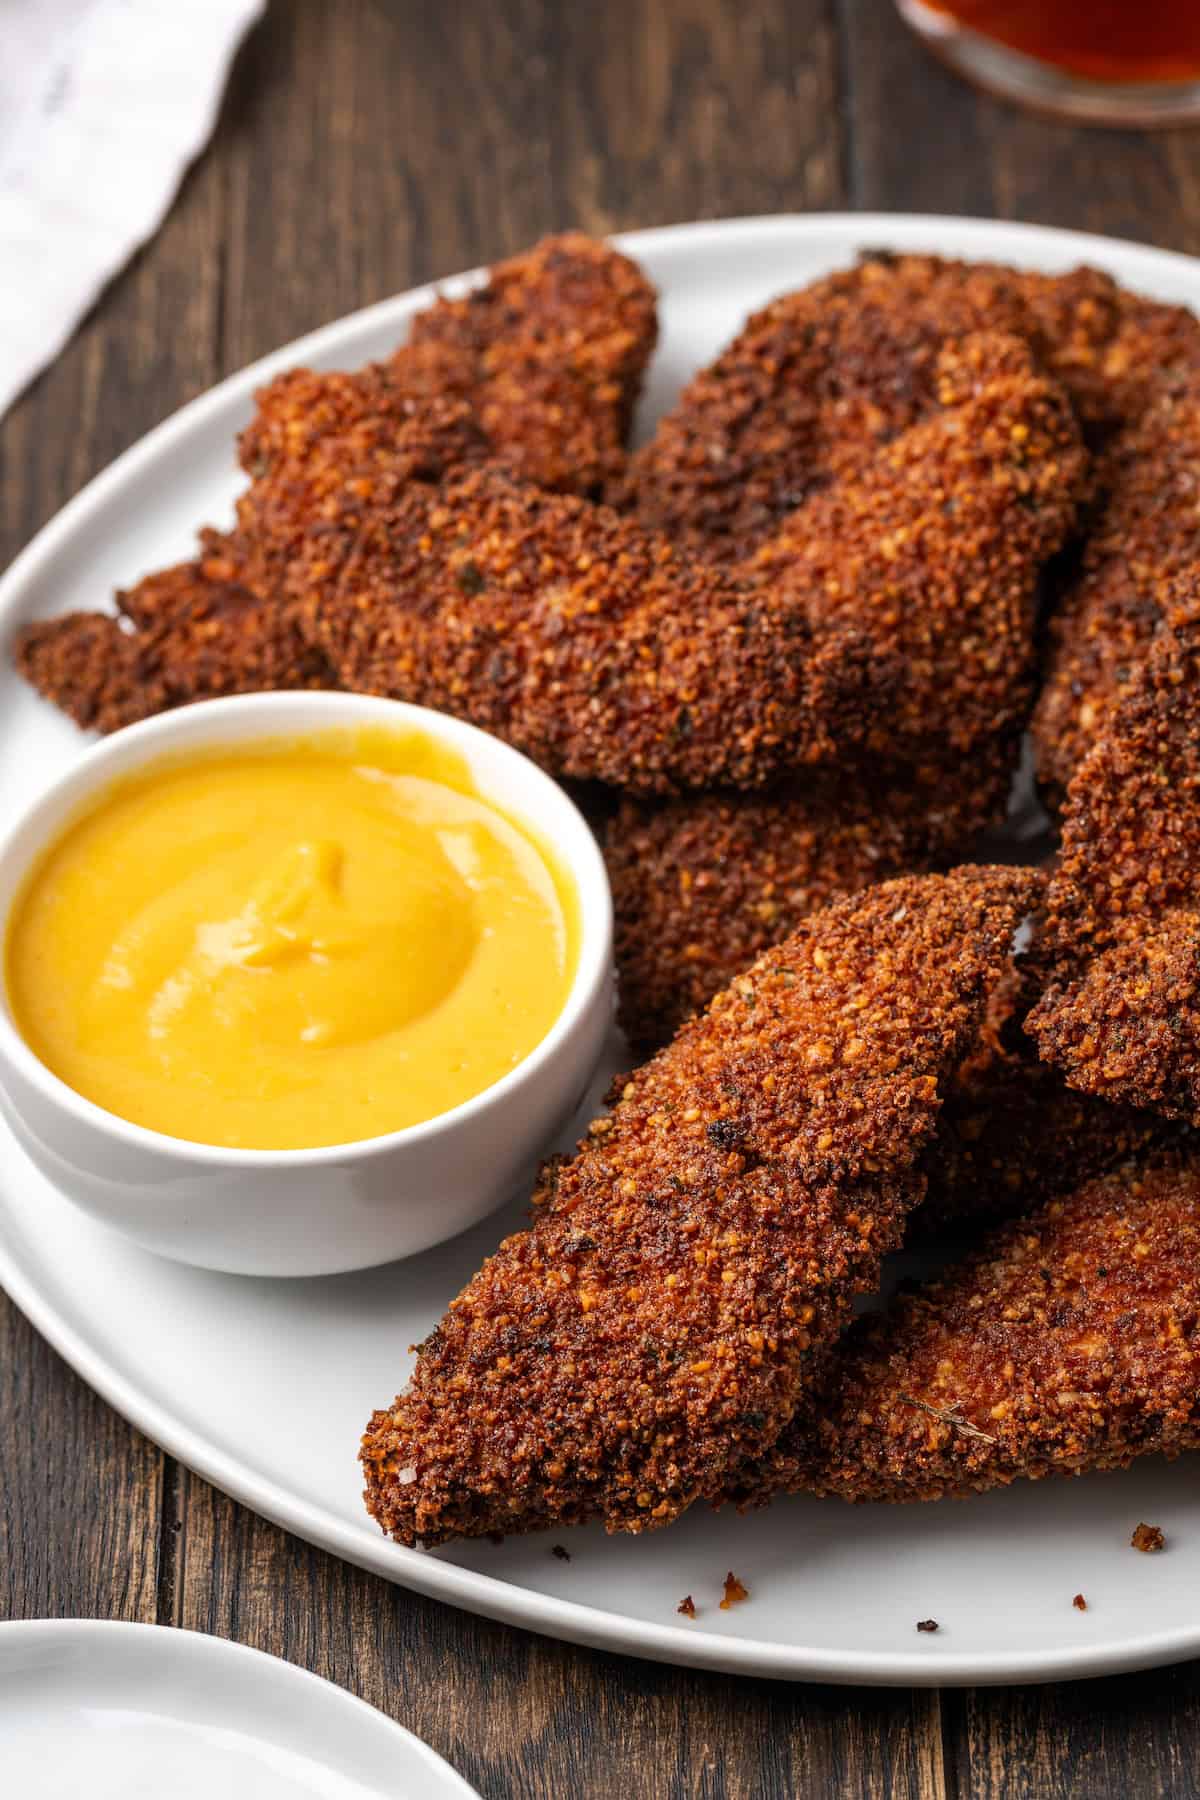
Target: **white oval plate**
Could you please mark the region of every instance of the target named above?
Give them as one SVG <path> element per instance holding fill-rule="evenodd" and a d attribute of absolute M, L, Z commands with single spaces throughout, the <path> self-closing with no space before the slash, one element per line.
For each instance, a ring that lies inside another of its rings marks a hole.
<path fill-rule="evenodd" d="M 213 1800 L 427 1800 L 467 1800 L 476 1792 L 418 1738 L 364 1702 L 286 1661 L 218 1638 L 157 1626 L 89 1620 L 40 1620 L 0 1624 L 0 1761 L 6 1793 L 52 1800 L 161 1800 Z"/>
<path fill-rule="evenodd" d="M 750 1518 L 694 1512 L 667 1533 L 609 1540 L 597 1529 L 568 1534 L 569 1562 L 555 1558 L 545 1536 L 420 1553 L 384 1541 L 362 1509 L 355 1449 L 365 1418 L 404 1385 L 414 1344 L 521 1212 L 519 1204 L 456 1242 L 395 1267 L 321 1281 L 275 1282 L 223 1277 L 160 1262 L 89 1223 L 35 1173 L 0 1130 L 0 1280 L 40 1330 L 95 1388 L 158 1443 L 231 1495 L 303 1537 L 425 1594 L 551 1635 L 668 1661 L 781 1677 L 909 1685 L 1058 1679 L 1161 1664 L 1200 1652 L 1200 1505 L 1195 1462 L 1141 1465 L 1126 1475 L 1020 1487 L 965 1503 L 888 1509 L 797 1499 Z M 878 245 L 1062 269 L 1090 259 L 1135 288 L 1200 308 L 1200 263 L 1164 252 L 1056 230 L 939 218 L 837 215 L 682 226 L 623 239 L 660 288 L 663 331 L 641 423 L 644 427 L 757 305 Z M 104 472 L 41 533 L 0 584 L 0 638 L 29 615 L 102 604 L 112 587 L 187 554 L 198 523 L 226 519 L 239 483 L 230 448 L 260 382 L 294 362 L 349 367 L 388 352 L 429 289 L 372 307 L 288 347 L 183 409 Z M 0 669 L 0 819 L 85 746 L 83 738 Z M 1164 1527 L 1168 1552 L 1146 1557 L 1129 1548 L 1130 1531 L 1142 1519 Z M 716 1606 L 728 1568 L 750 1587 L 751 1600 L 724 1613 Z M 700 1615 L 694 1625 L 677 1617 L 677 1602 L 692 1593 Z M 916 1620 L 937 1618 L 939 1633 L 916 1635 Z"/>

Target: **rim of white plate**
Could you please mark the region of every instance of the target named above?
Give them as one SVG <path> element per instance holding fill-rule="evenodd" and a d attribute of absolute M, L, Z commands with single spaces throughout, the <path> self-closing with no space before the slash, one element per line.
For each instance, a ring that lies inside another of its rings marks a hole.
<path fill-rule="evenodd" d="M 587 1646 L 671 1663 L 770 1678 L 888 1686 L 938 1686 L 1035 1683 L 1119 1673 L 1166 1664 L 1200 1654 L 1200 1626 L 1101 1641 L 1076 1650 L 1011 1651 L 963 1657 L 930 1645 L 906 1652 L 820 1650 L 650 1623 L 526 1589 L 381 1539 L 373 1551 L 363 1532 L 248 1468 L 144 1394 L 45 1298 L 6 1238 L 0 1195 L 0 1282 L 37 1329 L 103 1398 L 162 1448 L 225 1492 L 280 1527 L 417 1592 L 492 1618 Z M 861 245 L 928 251 L 1037 266 L 1046 252 L 1051 266 L 1120 260 L 1123 283 L 1180 298 L 1190 288 L 1200 311 L 1200 259 L 1111 237 L 1044 226 L 940 214 L 833 213 L 762 216 L 672 225 L 612 236 L 614 244 L 636 258 L 758 239 L 812 242 L 847 236 Z M 459 293 L 484 278 L 486 271 L 477 269 L 378 302 L 291 342 L 212 388 L 146 434 L 61 509 L 0 578 L 0 639 L 18 611 L 23 592 L 72 535 L 153 463 L 230 405 L 296 361 L 323 357 L 362 329 L 402 322 L 437 293 Z"/>
<path fill-rule="evenodd" d="M 149 1622 L 92 1618 L 39 1618 L 0 1621 L 0 1648 L 7 1641 L 27 1637 L 33 1645 L 44 1639 L 70 1641 L 80 1638 L 94 1638 L 104 1641 L 116 1637 L 169 1639 L 164 1655 L 178 1654 L 201 1663 L 240 1659 L 274 1666 L 276 1672 L 321 1691 L 321 1704 L 334 1705 L 361 1723 L 364 1713 L 371 1721 L 371 1728 L 403 1741 L 446 1786 L 446 1790 L 479 1800 L 477 1793 L 447 1760 L 415 1733 L 346 1688 L 290 1660 L 222 1636 Z"/>

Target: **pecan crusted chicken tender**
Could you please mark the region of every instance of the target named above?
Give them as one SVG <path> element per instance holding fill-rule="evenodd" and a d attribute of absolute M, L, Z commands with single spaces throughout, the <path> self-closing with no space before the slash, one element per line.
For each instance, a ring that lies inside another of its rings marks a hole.
<path fill-rule="evenodd" d="M 1050 802 L 1060 807 L 1071 775 L 1101 734 L 1107 720 L 1148 649 L 1170 590 L 1170 579 L 1191 571 L 1200 577 L 1200 371 L 1163 383 L 1145 413 L 1113 442 L 1102 459 L 1099 482 L 1108 497 L 1090 525 L 1077 575 L 1070 582 L 1050 623 L 1046 678 L 1032 722 L 1039 781 Z"/>
<path fill-rule="evenodd" d="M 937 363 L 941 409 L 888 444 L 858 475 L 838 483 L 797 511 L 743 568 L 776 593 L 776 603 L 802 606 L 816 630 L 853 626 L 891 677 L 891 690 L 870 721 L 867 748 L 895 759 L 928 760 L 952 751 L 966 755 L 1023 725 L 1033 693 L 1035 624 L 1043 565 L 1068 541 L 1085 485 L 1088 461 L 1071 411 L 1060 387 L 1033 372 L 1026 346 L 1011 337 L 983 333 L 944 350 Z"/>
<path fill-rule="evenodd" d="M 239 439 L 240 459 L 252 480 L 237 501 L 238 528 L 232 547 L 241 580 L 256 591 L 278 616 L 286 613 L 281 594 L 284 578 L 309 529 L 320 522 L 347 487 L 365 507 L 377 491 L 391 492 L 408 481 L 438 481 L 448 470 L 484 460 L 489 448 L 467 404 L 439 393 L 416 394 L 395 384 L 387 367 L 372 365 L 358 371 L 318 373 L 302 368 L 285 372 L 258 393 L 255 418 Z"/>
<path fill-rule="evenodd" d="M 241 460 L 252 481 L 238 501 L 238 530 L 227 538 L 203 532 L 200 558 L 157 573 L 118 599 L 118 613 L 138 628 L 132 635 L 107 614 L 80 613 L 34 626 L 18 642 L 17 665 L 36 688 L 83 726 L 108 731 L 185 701 L 256 689 L 335 684 L 324 656 L 300 637 L 280 584 L 307 531 L 348 485 L 366 505 L 380 483 L 391 493 L 404 481 L 432 480 L 499 450 L 528 477 L 583 491 L 596 490 L 620 462 L 621 444 L 656 333 L 654 291 L 629 258 L 579 234 L 567 234 L 493 269 L 489 281 L 463 301 L 439 301 L 414 321 L 413 338 L 387 362 L 350 373 L 293 369 L 258 394 L 256 416 L 239 441 Z"/>
<path fill-rule="evenodd" d="M 858 266 L 781 297 L 753 316 L 717 360 L 694 378 L 647 446 L 635 455 L 621 499 L 645 521 L 714 558 L 740 559 L 749 544 L 766 538 L 810 493 L 861 467 L 880 446 L 919 420 L 937 401 L 937 353 L 947 341 L 979 331 L 999 331 L 1025 339 L 1041 366 L 1064 385 L 1091 442 L 1139 415 L 1159 371 L 1200 366 L 1200 327 L 1192 313 L 1121 290 L 1105 273 L 1083 267 L 1060 277 L 925 256 L 867 252 Z"/>
<path fill-rule="evenodd" d="M 928 1191 L 910 1226 L 908 1241 L 926 1241 L 967 1226 L 971 1230 L 1015 1217 L 1146 1150 L 1178 1140 L 1183 1132 L 1156 1113 L 1073 1091 L 1059 1071 L 1040 1061 L 1020 1023 L 1036 993 L 1019 961 L 1006 971 L 991 998 L 980 1036 L 946 1088 L 935 1136 L 923 1159 Z"/>
<path fill-rule="evenodd" d="M 234 575 L 235 562 L 219 538 L 211 536 L 201 559 L 154 573 L 130 590 L 117 594 L 117 614 L 73 613 L 31 624 L 18 635 L 14 658 L 17 669 L 37 691 L 63 709 L 82 728 L 109 732 L 186 702 L 266 689 L 333 686 L 335 681 L 323 656 L 290 622 L 276 619 Z"/>
<path fill-rule="evenodd" d="M 1043 1059 L 1061 1069 L 1073 1088 L 1200 1123 L 1200 615 L 1191 583 L 1179 583 L 1172 592 L 1175 601 L 1140 671 L 1068 789 L 1061 860 L 1048 894 L 1047 915 L 1040 936 L 1049 979 L 1026 1023 Z"/>
<path fill-rule="evenodd" d="M 626 800 L 603 826 L 603 849 L 613 891 L 621 1023 L 634 1044 L 656 1048 L 756 956 L 791 933 L 803 918 L 833 899 L 902 873 L 921 873 L 958 862 L 976 833 L 1003 818 L 1015 760 L 1015 747 L 1009 741 L 974 760 L 969 773 L 932 764 L 911 770 L 812 772 L 758 795 L 718 792 L 661 803 Z"/>
<path fill-rule="evenodd" d="M 488 281 L 461 300 L 439 299 L 415 318 L 410 339 L 387 361 L 352 372 L 287 371 L 258 392 L 255 418 L 239 439 L 239 456 L 252 482 L 237 504 L 246 582 L 265 595 L 275 590 L 306 529 L 322 517 L 329 498 L 348 481 L 364 506 L 379 480 L 437 479 L 445 470 L 497 454 L 520 476 L 546 488 L 594 492 L 623 455 L 622 445 L 656 332 L 654 291 L 630 259 L 581 234 L 566 234 L 492 269 Z"/>
<path fill-rule="evenodd" d="M 611 1117 L 599 1120 L 575 1158 L 545 1171 L 532 1228 L 508 1239 L 471 1282 L 421 1348 L 409 1390 L 370 1421 L 362 1448 L 369 1508 L 384 1529 L 407 1543 L 603 1518 L 609 1528 L 636 1531 L 667 1523 L 698 1498 L 719 1496 L 744 1461 L 764 1453 L 792 1413 L 811 1353 L 842 1329 L 854 1292 L 872 1286 L 922 1187 L 913 1165 L 935 1122 L 939 1083 L 961 1057 L 1038 882 L 1030 870 L 964 869 L 947 876 L 894 881 L 819 914 L 715 999 L 709 1011 L 624 1084 Z"/>
<path fill-rule="evenodd" d="M 1014 339 L 977 337 L 940 360 L 944 410 L 893 442 L 861 476 L 818 498 L 738 572 L 703 566 L 606 508 L 521 487 L 494 467 L 474 471 L 432 493 L 414 482 L 401 484 L 391 505 L 348 487 L 308 536 L 289 573 L 289 593 L 345 686 L 445 707 L 512 741 L 556 773 L 649 793 L 718 786 L 755 787 L 804 764 L 831 763 L 860 741 L 895 758 L 977 750 L 1020 722 L 1031 694 L 1033 617 L 1041 567 L 1070 531 L 1085 465 L 1077 429 L 1060 391 L 1029 371 L 1027 351 Z"/>
<path fill-rule="evenodd" d="M 434 488 L 402 482 L 390 503 L 361 506 L 351 484 L 292 564 L 288 589 L 314 642 L 326 653 L 343 687 L 415 701 L 459 714 L 519 747 L 553 773 L 651 793 L 724 782 L 753 787 L 804 761 L 831 758 L 836 743 L 861 735 L 870 698 L 867 651 L 848 629 L 831 630 L 815 641 L 802 609 L 689 560 L 604 507 L 529 487 L 490 465 Z"/>
<path fill-rule="evenodd" d="M 908 1501 L 970 1495 L 1014 1480 L 1125 1467 L 1139 1455 L 1200 1447 L 1200 1162 L 1175 1153 L 1161 1153 L 1122 1166 L 1003 1229 L 941 1279 L 855 1325 L 830 1355 L 822 1377 L 807 1393 L 750 1498 L 802 1489 L 852 1500 Z"/>
<path fill-rule="evenodd" d="M 529 251 L 492 267 L 487 282 L 460 299 L 441 298 L 414 319 L 410 341 L 394 356 L 390 373 L 403 388 L 467 401 L 489 445 L 527 480 L 557 490 L 594 494 L 623 466 L 625 443 L 644 371 L 657 337 L 656 293 L 636 263 L 604 243 L 577 232 L 545 239 Z"/>

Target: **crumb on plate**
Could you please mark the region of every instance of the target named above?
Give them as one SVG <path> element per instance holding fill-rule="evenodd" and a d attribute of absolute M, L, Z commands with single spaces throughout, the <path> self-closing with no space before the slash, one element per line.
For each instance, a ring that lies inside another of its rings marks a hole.
<path fill-rule="evenodd" d="M 728 1610 L 734 1605 L 749 1599 L 749 1591 L 733 1572 L 729 1571 L 724 1580 L 724 1593 L 720 1603 L 721 1610 Z"/>

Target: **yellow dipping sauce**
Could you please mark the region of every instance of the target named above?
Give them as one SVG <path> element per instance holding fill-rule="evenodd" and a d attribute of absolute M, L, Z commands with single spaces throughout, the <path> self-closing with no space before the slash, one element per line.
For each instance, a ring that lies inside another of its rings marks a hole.
<path fill-rule="evenodd" d="M 357 1141 L 433 1118 L 491 1085 L 528 1056 L 564 1007 L 578 956 L 578 902 L 573 883 L 531 831 L 479 797 L 466 763 L 425 734 L 372 730 L 262 743 L 162 763 L 114 787 L 75 821 L 35 867 L 13 909 L 6 948 L 8 994 L 18 1028 L 39 1058 L 73 1089 L 116 1115 L 179 1139 L 256 1149 L 295 1149 Z"/>

